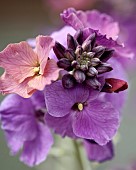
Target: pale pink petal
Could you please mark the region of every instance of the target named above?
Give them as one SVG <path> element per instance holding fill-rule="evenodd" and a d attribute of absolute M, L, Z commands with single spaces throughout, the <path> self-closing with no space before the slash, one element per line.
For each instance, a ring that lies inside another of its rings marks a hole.
<path fill-rule="evenodd" d="M 33 68 L 37 66 L 37 56 L 32 49 L 28 44 L 27 42 L 22 42 L 20 43 L 12 44 L 8 45 L 6 49 L 1 52 L 0 53 L 0 66 L 4 68 L 6 72 L 6 74 L 10 75 L 10 78 L 12 78 L 18 82 L 19 83 L 20 83 L 25 80 L 25 78 L 35 75 L 34 74 Z"/>
<path fill-rule="evenodd" d="M 43 74 L 44 72 L 45 67 L 49 56 L 49 54 L 51 50 L 54 45 L 55 41 L 54 43 L 53 37 L 52 39 L 50 36 L 38 36 L 36 39 L 36 49 L 35 49 L 39 59 L 40 69 L 40 74 Z"/>
<path fill-rule="evenodd" d="M 35 91 L 35 89 L 33 89 L 28 86 L 28 80 L 29 82 L 30 78 L 28 78 L 23 82 L 19 84 L 10 77 L 10 75 L 6 74 L 7 75 L 3 75 L 0 80 L 0 92 L 3 94 L 15 93 L 25 98 L 27 98 L 31 97 L 31 96 Z"/>
<path fill-rule="evenodd" d="M 51 59 L 49 60 L 48 60 L 45 68 L 44 73 L 43 75 L 38 75 L 36 76 L 28 82 L 28 85 L 34 89 L 41 90 L 43 90 L 46 84 L 47 85 L 52 83 L 50 82 L 57 80 L 59 76 L 59 71 L 62 69 L 59 69 L 56 62 L 52 59 Z"/>

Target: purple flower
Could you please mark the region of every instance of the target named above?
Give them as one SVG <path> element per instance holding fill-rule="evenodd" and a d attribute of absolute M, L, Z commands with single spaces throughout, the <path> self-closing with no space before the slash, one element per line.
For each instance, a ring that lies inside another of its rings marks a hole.
<path fill-rule="evenodd" d="M 77 11 L 73 8 L 67 8 L 69 9 L 65 10 L 64 11 L 61 15 L 61 17 L 67 25 L 71 26 L 72 27 L 76 30 L 82 29 L 82 30 L 90 28 L 94 30 L 98 30 L 101 35 L 105 35 L 109 40 L 118 40 L 119 32 L 120 31 L 118 23 L 113 20 L 110 16 L 104 13 L 100 13 L 100 12 L 96 10 L 89 11 L 83 12 L 85 11 Z M 123 44 L 122 47 L 115 46 L 115 50 L 118 55 L 126 58 L 133 58 L 134 56 L 134 55 L 131 51 L 126 48 L 123 47 Z"/>
<path fill-rule="evenodd" d="M 0 114 L 2 126 L 2 128 L 5 132 L 6 139 L 12 155 L 16 155 L 19 151 L 22 148 L 22 152 L 20 158 L 21 161 L 30 166 L 38 165 L 40 163 L 45 160 L 50 149 L 53 143 L 53 138 L 49 129 L 46 124 L 44 116 L 46 111 L 44 110 L 45 108 L 45 104 L 43 94 L 42 92 L 36 92 L 31 98 L 27 99 L 25 99 L 17 95 L 13 94 L 7 96 L 1 104 L 0 109 Z"/>
<path fill-rule="evenodd" d="M 105 145 L 108 141 L 110 141 L 115 134 L 118 128 L 119 124 L 119 112 L 115 109 L 113 108 L 112 104 L 106 101 L 102 101 L 101 97 L 99 100 L 99 91 L 93 89 L 83 85 L 78 85 L 74 88 L 70 89 L 64 89 L 60 81 L 58 81 L 46 87 L 45 92 L 45 99 L 48 113 L 52 116 L 57 117 L 54 121 L 54 126 L 52 121 L 52 123 L 53 127 L 57 132 L 59 127 L 60 128 L 59 132 L 61 132 L 63 136 L 70 131 L 70 133 L 72 132 L 78 137 L 87 139 L 91 139 L 101 145 Z M 57 123 L 60 118 L 61 123 L 62 122 L 61 126 Z M 70 126 L 70 130 L 68 129 Z"/>
<path fill-rule="evenodd" d="M 114 39 L 115 41 L 118 37 L 119 31 L 119 27 L 117 22 L 113 22 L 115 21 L 108 15 L 100 12 L 96 10 L 88 11 L 84 12 L 79 10 L 80 11 L 77 11 L 73 8 L 67 8 L 69 9 L 65 10 L 64 11 L 61 15 L 62 18 L 66 24 L 71 26 L 76 30 L 87 28 L 89 27 L 95 30 L 99 30 L 99 31 L 102 35 L 106 35 L 108 38 L 110 37 Z"/>
<path fill-rule="evenodd" d="M 88 159 L 92 161 L 103 162 L 107 160 L 109 160 L 113 158 L 114 154 L 113 145 L 111 141 L 110 141 L 105 145 L 101 146 L 97 144 L 97 143 L 92 140 L 84 140 L 84 145 L 87 153 Z"/>

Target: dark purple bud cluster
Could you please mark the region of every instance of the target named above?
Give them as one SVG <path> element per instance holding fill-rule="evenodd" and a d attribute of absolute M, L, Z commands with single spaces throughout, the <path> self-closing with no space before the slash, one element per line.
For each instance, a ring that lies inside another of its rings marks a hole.
<path fill-rule="evenodd" d="M 82 83 L 84 82 L 95 89 L 99 89 L 101 87 L 101 83 L 98 80 L 98 76 L 101 74 L 108 72 L 112 70 L 112 68 L 110 64 L 106 63 L 108 59 L 110 59 L 114 51 L 96 43 L 96 34 L 94 33 L 90 35 L 87 39 L 83 41 L 83 33 L 82 31 L 78 31 L 75 35 L 74 37 L 69 34 L 67 36 L 67 44 L 68 48 L 67 49 L 62 45 L 58 42 L 56 42 L 54 47 L 53 49 L 58 59 L 57 63 L 59 67 L 64 69 L 68 71 L 67 75 L 63 76 L 62 81 L 63 85 L 65 88 L 69 88 L 73 87 L 76 83 Z"/>

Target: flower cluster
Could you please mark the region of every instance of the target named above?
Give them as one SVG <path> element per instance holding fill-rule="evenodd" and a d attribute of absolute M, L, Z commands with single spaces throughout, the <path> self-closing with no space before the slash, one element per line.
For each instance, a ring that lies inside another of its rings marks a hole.
<path fill-rule="evenodd" d="M 114 22 L 111 17 L 94 10 L 85 12 L 69 8 L 62 13 L 61 17 L 64 21 L 66 25 L 59 31 L 54 32 L 49 36 L 39 36 L 34 40 L 8 45 L 0 54 L 0 65 L 5 71 L 0 79 L 0 92 L 4 94 L 10 94 L 2 102 L 0 106 L 0 116 L 2 128 L 5 132 L 6 139 L 12 155 L 17 154 L 21 148 L 23 150 L 19 159 L 29 166 L 33 166 L 38 164 L 45 160 L 53 143 L 53 138 L 52 131 L 64 137 L 67 136 L 75 140 L 81 140 L 87 152 L 88 159 L 93 161 L 102 162 L 110 159 L 114 156 L 113 139 L 119 127 L 121 115 L 120 112 L 126 99 L 126 90 L 128 87 L 126 74 L 121 62 L 125 58 L 132 58 L 132 53 L 129 53 L 125 47 L 118 42 L 119 32 L 119 28 L 118 23 Z M 34 48 L 30 45 L 33 44 Z"/>

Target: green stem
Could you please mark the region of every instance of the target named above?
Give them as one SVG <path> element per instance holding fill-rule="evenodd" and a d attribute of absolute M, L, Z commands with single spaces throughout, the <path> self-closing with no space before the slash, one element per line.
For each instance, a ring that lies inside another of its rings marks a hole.
<path fill-rule="evenodd" d="M 84 167 L 81 155 L 80 151 L 79 146 L 76 140 L 73 140 L 74 146 L 75 146 L 76 154 L 80 164 L 81 170 L 85 170 Z"/>

